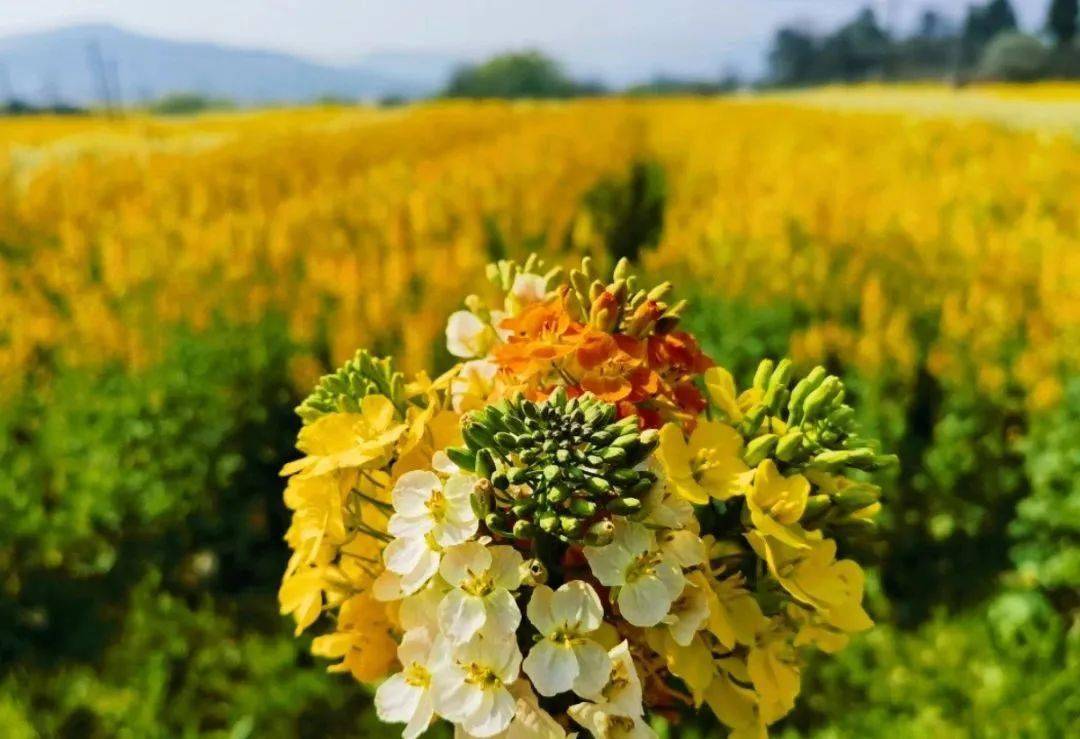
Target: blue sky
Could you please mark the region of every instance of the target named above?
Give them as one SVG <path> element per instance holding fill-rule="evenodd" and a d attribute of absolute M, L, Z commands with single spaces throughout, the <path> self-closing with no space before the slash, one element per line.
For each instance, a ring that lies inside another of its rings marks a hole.
<path fill-rule="evenodd" d="M 506 49 L 534 46 L 558 56 L 577 74 L 617 84 L 647 78 L 657 73 L 713 76 L 729 65 L 751 74 L 760 70 L 762 54 L 773 28 L 786 21 L 827 30 L 869 3 L 900 27 L 910 25 L 929 2 L 947 13 L 961 15 L 969 0 L 681 0 L 559 0 L 503 2 L 468 0 L 119 0 L 0 0 L 0 36 L 80 22 L 107 22 L 154 35 L 203 40 L 288 51 L 324 61 L 347 62 L 372 52 L 422 50 L 475 58 Z M 1048 0 L 1011 0 L 1026 27 L 1040 26 Z"/>

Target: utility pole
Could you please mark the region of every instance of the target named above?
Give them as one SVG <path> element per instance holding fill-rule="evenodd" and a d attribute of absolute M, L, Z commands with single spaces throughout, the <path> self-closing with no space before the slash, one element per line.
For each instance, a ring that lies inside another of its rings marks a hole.
<path fill-rule="evenodd" d="M 99 96 L 108 117 L 112 117 L 114 112 L 113 97 L 109 81 L 109 74 L 101 50 L 100 46 L 96 40 L 91 40 L 86 46 L 88 64 L 95 80 Z"/>

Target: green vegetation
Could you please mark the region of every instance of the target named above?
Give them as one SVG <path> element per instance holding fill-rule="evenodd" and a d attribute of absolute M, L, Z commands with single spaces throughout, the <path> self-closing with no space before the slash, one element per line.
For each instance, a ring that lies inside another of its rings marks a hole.
<path fill-rule="evenodd" d="M 464 66 L 454 73 L 443 95 L 452 98 L 564 98 L 599 92 L 600 88 L 595 85 L 576 82 L 566 75 L 556 62 L 536 50 L 498 55 L 481 64 Z"/>
<path fill-rule="evenodd" d="M 149 111 L 157 115 L 172 116 L 193 115 L 205 112 L 219 110 L 227 110 L 233 108 L 234 104 L 229 100 L 210 97 L 196 93 L 181 92 L 167 95 L 149 105 Z"/>

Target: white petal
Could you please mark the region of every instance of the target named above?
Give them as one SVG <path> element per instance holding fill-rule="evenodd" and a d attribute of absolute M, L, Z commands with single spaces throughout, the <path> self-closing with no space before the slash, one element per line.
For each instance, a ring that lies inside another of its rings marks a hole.
<path fill-rule="evenodd" d="M 443 588 L 436 587 L 428 587 L 404 599 L 400 605 L 399 618 L 402 628 L 408 631 L 421 628 L 427 629 L 432 635 L 438 633 L 438 607 L 445 593 Z"/>
<path fill-rule="evenodd" d="M 498 635 L 512 635 L 520 625 L 521 617 L 520 610 L 513 596 L 506 590 L 500 588 L 494 591 L 484 598 L 485 606 L 487 613 L 486 629 Z"/>
<path fill-rule="evenodd" d="M 440 574 L 452 587 L 460 587 L 469 579 L 478 574 L 486 572 L 492 565 L 492 554 L 481 544 L 477 542 L 465 542 L 451 547 L 446 550 L 440 567 Z"/>
<path fill-rule="evenodd" d="M 432 645 L 432 634 L 425 628 L 419 628 L 408 631 L 404 634 L 397 650 L 398 658 L 402 665 L 406 667 L 414 663 L 426 665 Z"/>
<path fill-rule="evenodd" d="M 704 542 L 694 532 L 687 530 L 665 532 L 661 535 L 662 547 L 664 552 L 672 557 L 681 567 L 686 568 L 694 567 L 704 562 L 706 554 Z"/>
<path fill-rule="evenodd" d="M 439 620 L 442 631 L 453 643 L 460 644 L 469 640 L 484 626 L 486 619 L 484 600 L 477 596 L 470 595 L 460 590 L 451 590 L 444 598 L 439 607 Z"/>
<path fill-rule="evenodd" d="M 513 635 L 500 639 L 488 640 L 486 647 L 490 650 L 494 650 L 491 661 L 491 665 L 497 675 L 503 682 L 508 684 L 517 680 L 520 675 L 522 656 L 515 639 Z"/>
<path fill-rule="evenodd" d="M 621 590 L 618 597 L 618 605 L 623 616 L 630 624 L 641 627 L 655 626 L 662 620 L 669 610 L 672 600 L 667 589 L 659 579 L 649 576 L 626 585 Z"/>
<path fill-rule="evenodd" d="M 607 683 L 611 674 L 612 662 L 606 650 L 594 641 L 587 639 L 574 644 L 573 651 L 579 665 L 579 673 L 573 684 L 573 691 L 583 697 L 595 694 L 601 691 Z"/>
<path fill-rule="evenodd" d="M 471 506 L 470 500 L 479 480 L 474 474 L 460 473 L 452 476 L 447 480 L 443 488 L 443 495 L 449 505 L 456 507 L 467 505 Z"/>
<path fill-rule="evenodd" d="M 573 650 L 564 646 L 557 645 L 549 639 L 544 639 L 534 645 L 521 666 L 528 676 L 539 694 L 546 697 L 550 697 L 571 689 L 579 673 L 579 666 Z"/>
<path fill-rule="evenodd" d="M 469 311 L 455 311 L 449 318 L 445 332 L 448 352 L 457 357 L 468 358 L 476 356 L 481 352 L 482 338 L 487 326 L 477 316 Z"/>
<path fill-rule="evenodd" d="M 449 457 L 445 451 L 440 450 L 435 452 L 432 459 L 432 469 L 437 472 L 444 475 L 451 475 L 460 472 L 460 468 Z"/>
<path fill-rule="evenodd" d="M 417 567 L 428 548 L 427 544 L 423 538 L 398 538 L 388 543 L 383 552 L 383 556 L 387 569 L 401 575 L 405 575 Z"/>
<path fill-rule="evenodd" d="M 564 584 L 554 594 L 551 604 L 551 611 L 556 621 L 565 624 L 579 633 L 587 633 L 599 628 L 603 618 L 603 608 L 599 598 L 594 589 L 586 581 L 574 580 Z"/>
<path fill-rule="evenodd" d="M 472 735 L 480 738 L 493 736 L 507 729 L 514 717 L 516 709 L 516 702 L 505 688 L 500 688 L 488 691 L 489 699 L 480 710 L 463 723 L 463 727 Z"/>
<path fill-rule="evenodd" d="M 616 522 L 616 539 L 633 557 L 654 548 L 654 537 L 650 530 L 641 524 L 630 522 Z"/>
<path fill-rule="evenodd" d="M 615 542 L 602 547 L 584 547 L 583 551 L 593 574 L 601 584 L 611 587 L 620 585 L 624 582 L 626 570 L 632 561 L 634 556 L 619 543 Z"/>
<path fill-rule="evenodd" d="M 439 553 L 426 548 L 420 561 L 414 569 L 401 577 L 401 586 L 403 594 L 410 595 L 425 585 L 438 571 L 440 557 Z"/>
<path fill-rule="evenodd" d="M 395 511 L 408 516 L 417 516 L 427 514 L 426 504 L 434 492 L 441 488 L 441 480 L 432 472 L 424 470 L 415 470 L 406 473 L 397 480 L 392 491 L 392 500 Z"/>
<path fill-rule="evenodd" d="M 552 610 L 552 602 L 554 591 L 546 585 L 539 585 L 534 588 L 526 610 L 530 623 L 543 635 L 549 635 L 558 624 Z"/>
<path fill-rule="evenodd" d="M 403 739 L 415 739 L 425 732 L 429 726 L 433 717 L 434 712 L 432 699 L 429 691 L 425 690 L 416 708 L 412 718 L 409 721 L 403 733 Z"/>
<path fill-rule="evenodd" d="M 666 557 L 655 566 L 655 573 L 665 587 L 669 596 L 669 600 L 674 600 L 682 593 L 686 581 L 681 568 L 674 561 Z"/>
<path fill-rule="evenodd" d="M 465 682 L 462 670 L 449 662 L 447 667 L 435 673 L 432 681 L 431 692 L 436 712 L 448 720 L 458 723 L 473 713 L 481 706 L 484 697 L 482 689 Z"/>
<path fill-rule="evenodd" d="M 626 715 L 635 716 L 642 716 L 644 711 L 642 686 L 638 672 L 629 648 L 629 643 L 625 640 L 608 652 L 612 660 L 613 670 L 617 670 L 623 680 L 623 684 L 616 691 L 608 690 L 604 696 L 609 703 Z"/>
<path fill-rule="evenodd" d="M 407 723 L 413 716 L 425 690 L 409 684 L 402 673 L 398 673 L 391 676 L 380 685 L 376 693 L 374 702 L 379 720 L 390 723 Z"/>
<path fill-rule="evenodd" d="M 403 538 L 419 539 L 423 537 L 434 528 L 435 522 L 426 511 L 423 515 L 415 516 L 407 516 L 395 513 L 390 518 L 387 524 L 387 532 L 394 537 Z"/>
<path fill-rule="evenodd" d="M 516 275 L 511 287 L 511 294 L 515 297 L 523 304 L 535 302 L 544 298 L 547 291 L 547 281 L 543 276 L 530 273 L 520 273 Z"/>
<path fill-rule="evenodd" d="M 439 545 L 446 547 L 466 542 L 474 536 L 478 527 L 478 519 L 473 515 L 467 521 L 461 522 L 446 518 L 432 529 L 432 534 Z"/>
<path fill-rule="evenodd" d="M 521 585 L 521 567 L 524 561 L 522 555 L 511 546 L 494 546 L 489 548 L 492 560 L 490 573 L 495 587 L 515 590 Z"/>

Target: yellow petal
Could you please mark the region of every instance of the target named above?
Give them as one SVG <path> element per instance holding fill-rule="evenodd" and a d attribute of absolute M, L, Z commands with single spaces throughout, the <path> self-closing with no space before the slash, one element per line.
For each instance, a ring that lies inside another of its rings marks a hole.
<path fill-rule="evenodd" d="M 733 377 L 729 371 L 722 367 L 716 366 L 707 370 L 704 375 L 704 381 L 707 393 L 715 406 L 733 423 L 741 421 L 743 415 L 739 408 L 736 397 L 736 386 Z"/>

